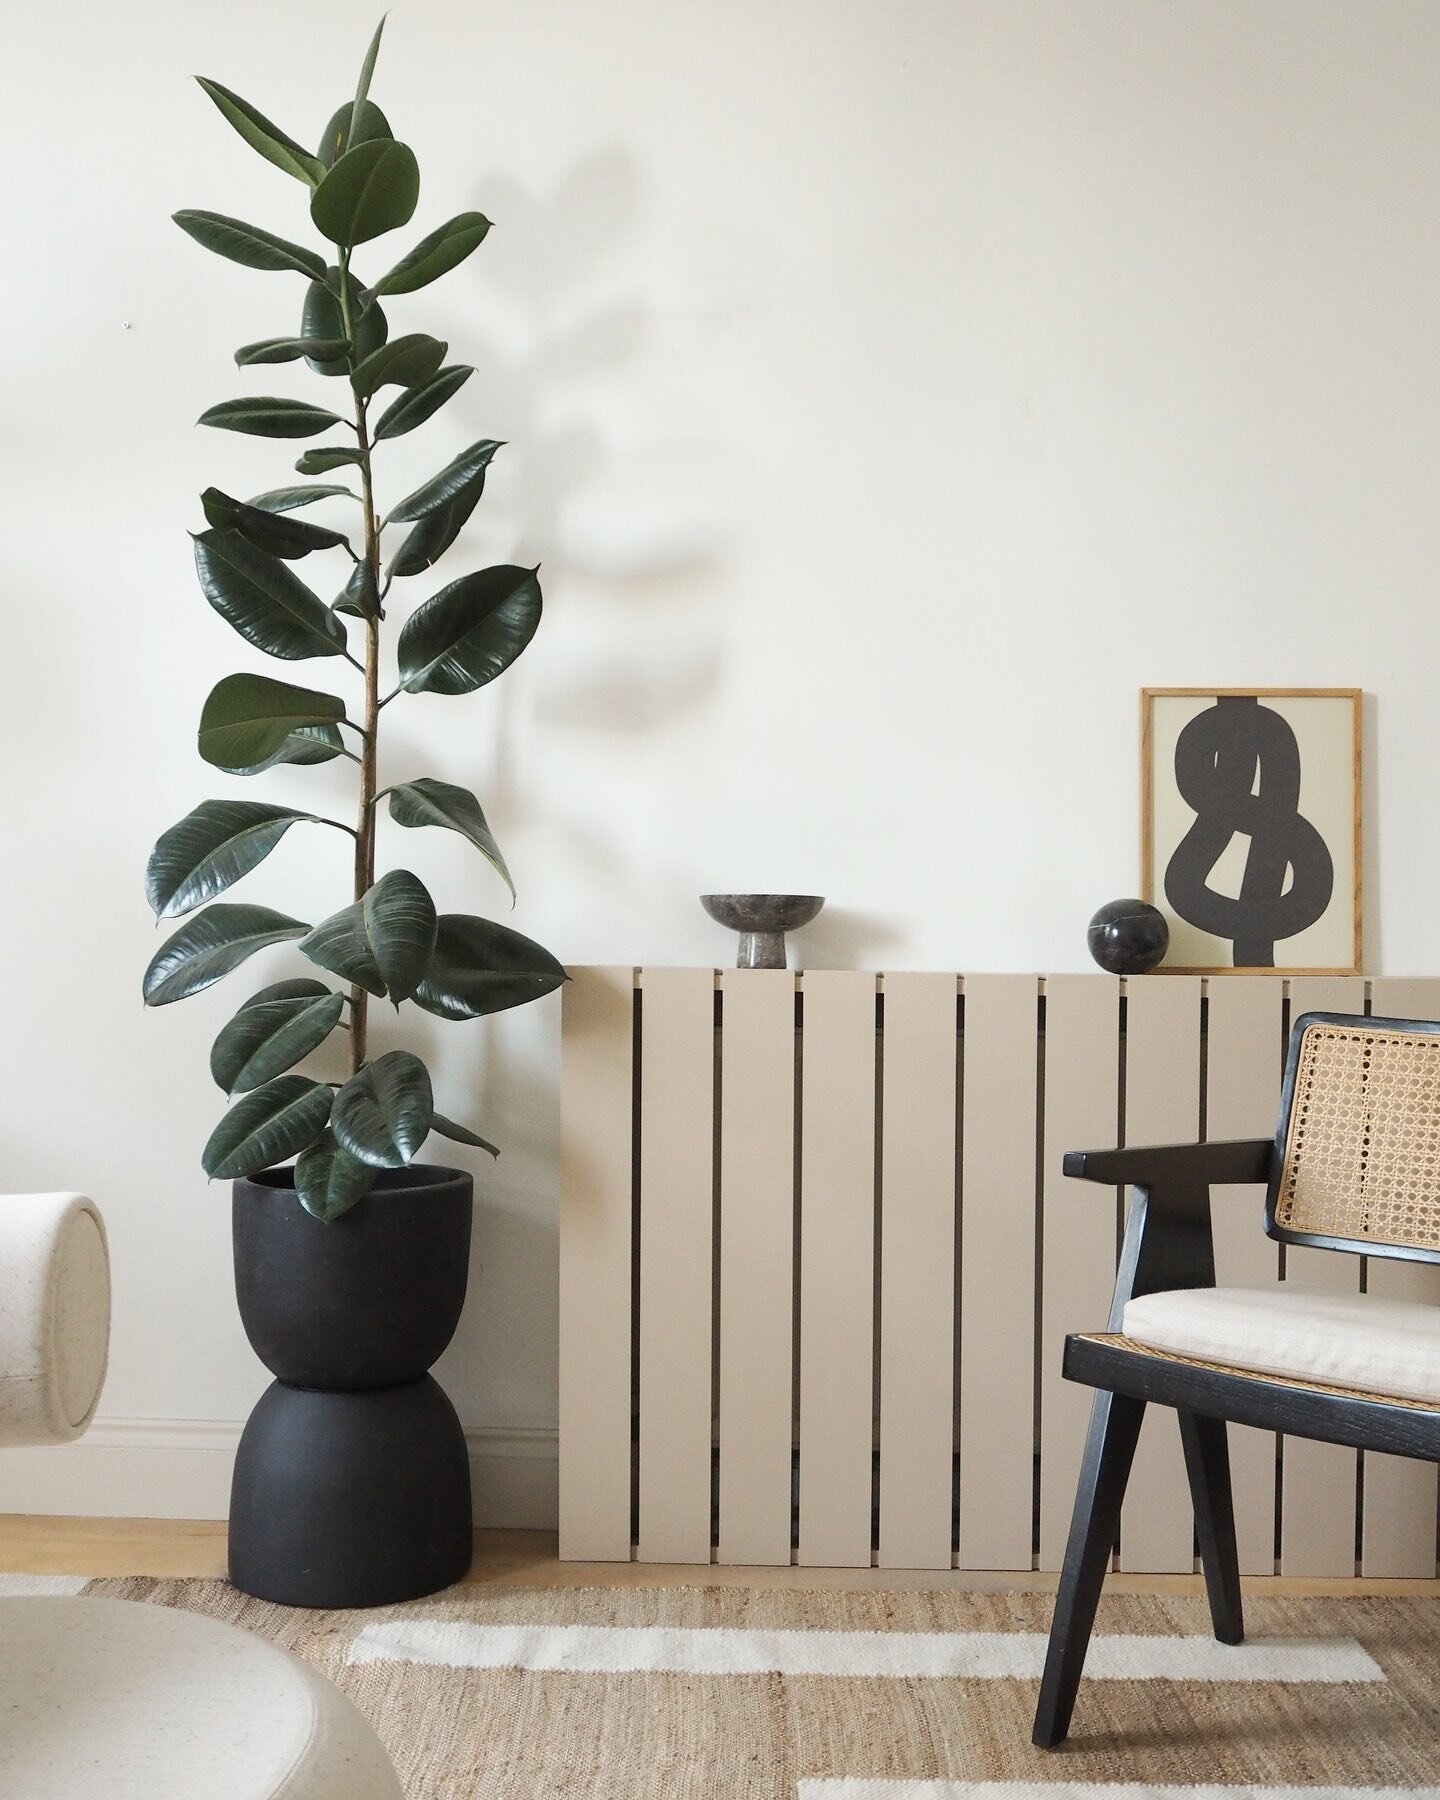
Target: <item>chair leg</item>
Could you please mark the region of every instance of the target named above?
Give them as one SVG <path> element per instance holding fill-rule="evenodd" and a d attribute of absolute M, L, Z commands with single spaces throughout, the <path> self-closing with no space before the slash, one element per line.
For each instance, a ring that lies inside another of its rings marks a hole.
<path fill-rule="evenodd" d="M 1240 1644 L 1244 1637 L 1243 1619 L 1226 1426 L 1223 1421 L 1180 1410 L 1179 1421 L 1196 1523 L 1196 1529 L 1215 1637 L 1224 1644 Z"/>
<path fill-rule="evenodd" d="M 1052 1749 L 1066 1737 L 1103 1583 L 1115 1540 L 1122 1503 L 1146 1402 L 1100 1389 L 1095 1396 L 1062 1574 L 1058 1590 L 1032 1738 L 1035 1745 Z"/>

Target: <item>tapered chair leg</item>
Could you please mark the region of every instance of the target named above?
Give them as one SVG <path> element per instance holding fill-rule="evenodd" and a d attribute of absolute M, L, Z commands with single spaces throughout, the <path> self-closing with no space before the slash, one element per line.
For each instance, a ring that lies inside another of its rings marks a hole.
<path fill-rule="evenodd" d="M 1100 1390 L 1096 1393 L 1053 1619 L 1032 1738 L 1037 1747 L 1054 1748 L 1067 1734 L 1100 1595 L 1115 1540 L 1122 1502 L 1145 1409 L 1144 1401 Z"/>
<path fill-rule="evenodd" d="M 1244 1637 L 1243 1619 L 1226 1426 L 1223 1421 L 1180 1410 L 1178 1415 L 1195 1517 L 1197 1536 L 1215 1637 L 1224 1644 L 1240 1644 Z"/>

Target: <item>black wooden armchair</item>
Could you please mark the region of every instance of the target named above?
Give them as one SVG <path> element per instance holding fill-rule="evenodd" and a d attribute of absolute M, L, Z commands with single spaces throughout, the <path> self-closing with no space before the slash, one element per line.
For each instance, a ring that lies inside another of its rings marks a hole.
<path fill-rule="evenodd" d="M 1279 1124 L 1274 1139 L 1066 1154 L 1065 1174 L 1133 1189 L 1108 1329 L 1066 1338 L 1064 1375 L 1097 1389 L 1040 1692 L 1033 1742 L 1052 1748 L 1066 1737 L 1144 1410 L 1151 1401 L 1177 1409 L 1213 1628 L 1221 1643 L 1240 1643 L 1243 1625 L 1225 1421 L 1366 1449 L 1440 1461 L 1440 1308 L 1374 1296 L 1216 1288 L 1210 1217 L 1211 1184 L 1267 1182 L 1263 1229 L 1282 1243 L 1440 1263 L 1440 1024 L 1312 1012 L 1295 1021 L 1288 1051 Z"/>

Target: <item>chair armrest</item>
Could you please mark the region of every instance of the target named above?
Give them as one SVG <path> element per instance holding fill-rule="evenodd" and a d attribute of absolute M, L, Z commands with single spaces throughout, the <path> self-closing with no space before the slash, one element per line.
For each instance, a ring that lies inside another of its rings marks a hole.
<path fill-rule="evenodd" d="M 1062 1171 L 1066 1176 L 1112 1185 L 1129 1184 L 1160 1188 L 1172 1184 L 1241 1184 L 1268 1180 L 1275 1148 L 1273 1139 L 1223 1141 L 1161 1146 L 1135 1146 L 1094 1151 L 1065 1152 Z"/>
<path fill-rule="evenodd" d="M 62 1443 L 79 1436 L 92 1417 L 105 1376 L 110 1312 L 109 1264 L 104 1225 L 92 1202 L 77 1193 L 0 1195 L 0 1447 Z"/>

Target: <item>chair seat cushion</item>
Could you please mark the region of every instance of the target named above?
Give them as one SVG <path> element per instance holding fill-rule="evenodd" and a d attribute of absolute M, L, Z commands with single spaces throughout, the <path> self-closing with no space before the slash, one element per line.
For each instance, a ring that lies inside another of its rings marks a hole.
<path fill-rule="evenodd" d="M 282 1800 L 402 1800 L 398 1779 L 378 1737 L 353 1704 L 315 1670 L 261 1638 L 215 1620 L 153 1604 L 86 1598 L 0 1598 L 0 1794 L 26 1800 Z"/>
<path fill-rule="evenodd" d="M 1156 1293 L 1128 1301 L 1123 1316 L 1123 1335 L 1137 1343 L 1202 1362 L 1410 1400 L 1440 1403 L 1440 1307 L 1370 1295 L 1339 1295 L 1289 1282 L 1263 1289 L 1205 1288 Z"/>

